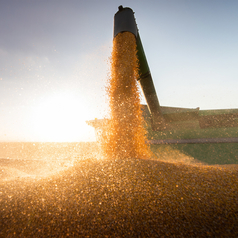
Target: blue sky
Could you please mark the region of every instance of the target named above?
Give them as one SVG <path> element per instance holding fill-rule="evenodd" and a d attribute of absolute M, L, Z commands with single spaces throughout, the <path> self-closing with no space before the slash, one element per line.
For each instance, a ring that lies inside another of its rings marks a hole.
<path fill-rule="evenodd" d="M 68 1 L 54 0 L 1 0 L 0 6 L 0 141 L 87 141 L 95 139 L 94 130 L 85 124 L 86 120 L 103 117 L 107 108 L 104 87 L 108 77 L 109 69 L 108 59 L 111 54 L 113 29 L 113 18 L 119 6 L 130 7 L 134 10 L 140 34 L 160 103 L 163 106 L 185 107 L 207 109 L 238 108 L 238 96 L 237 92 L 238 84 L 238 25 L 238 1 L 202 0 L 176 0 L 118 1 L 66 0 Z"/>

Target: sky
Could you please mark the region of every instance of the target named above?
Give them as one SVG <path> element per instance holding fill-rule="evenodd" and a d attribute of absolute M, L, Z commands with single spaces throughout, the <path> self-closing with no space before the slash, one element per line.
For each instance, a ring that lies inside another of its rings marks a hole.
<path fill-rule="evenodd" d="M 105 87 L 109 74 L 110 67 L 109 60 L 112 48 L 113 34 L 113 19 L 119 5 L 133 9 L 144 49 L 161 106 L 184 107 L 206 109 L 215 109 L 238 108 L 238 24 L 238 1 L 234 0 L 129 0 L 33 0 L 0 0 L 0 141 L 63 141 L 74 142 L 95 140 L 94 129 L 86 124 L 85 121 L 105 117 L 107 110 L 107 100 L 105 96 Z M 142 97 L 142 104 L 146 101 Z"/>

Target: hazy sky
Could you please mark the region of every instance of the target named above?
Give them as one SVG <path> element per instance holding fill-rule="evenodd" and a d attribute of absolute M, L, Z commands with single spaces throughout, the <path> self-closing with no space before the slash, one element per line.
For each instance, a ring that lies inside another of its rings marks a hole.
<path fill-rule="evenodd" d="M 108 59 L 111 53 L 113 29 L 113 18 L 118 9 L 119 4 L 133 9 L 159 100 L 162 106 L 187 107 L 192 108 L 199 107 L 203 109 L 238 108 L 238 13 L 238 1 L 234 0 L 133 0 L 129 1 L 105 0 L 0 0 L 0 141 L 86 141 L 95 139 L 93 128 L 85 124 L 86 120 L 104 117 L 107 104 L 104 95 L 104 86 L 107 79 L 109 70 Z"/>

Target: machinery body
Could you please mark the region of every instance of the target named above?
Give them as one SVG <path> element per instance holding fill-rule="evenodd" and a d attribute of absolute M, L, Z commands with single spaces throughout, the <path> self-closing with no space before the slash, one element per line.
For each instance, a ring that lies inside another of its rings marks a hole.
<path fill-rule="evenodd" d="M 139 74 L 140 76 L 138 80 L 144 94 L 151 117 L 151 128 L 155 131 L 168 130 L 171 128 L 170 123 L 173 121 L 180 121 L 199 120 L 200 128 L 205 128 L 234 127 L 238 127 L 238 115 L 237 110 L 231 113 L 227 111 L 221 113 L 217 112 L 211 113 L 214 115 L 202 115 L 205 113 L 199 112 L 199 108 L 193 109 L 183 109 L 170 108 L 169 113 L 165 110 L 165 107 L 161 107 L 155 89 L 150 71 L 145 54 L 142 44 L 137 26 L 135 19 L 133 10 L 127 7 L 119 6 L 119 10 L 114 17 L 114 30 L 113 34 L 114 38 L 120 33 L 126 32 L 130 32 L 135 35 L 136 39 L 137 49 L 137 55 L 139 63 Z M 207 113 L 210 114 L 211 112 Z"/>
<path fill-rule="evenodd" d="M 235 155 L 236 151 L 227 145 L 232 145 L 238 142 L 238 109 L 201 110 L 199 107 L 195 108 L 183 108 L 160 106 L 152 79 L 150 71 L 140 37 L 134 15 L 134 13 L 131 8 L 124 8 L 120 5 L 118 11 L 114 17 L 114 28 L 113 37 L 115 38 L 119 33 L 128 32 L 132 33 L 136 37 L 137 51 L 137 55 L 139 63 L 139 73 L 140 77 L 138 80 L 148 105 L 140 105 L 146 122 L 151 120 L 151 124 L 147 123 L 148 140 L 147 143 L 152 144 L 190 144 L 188 153 L 193 150 L 193 144 L 216 144 L 220 151 L 221 144 L 227 144 L 226 151 L 231 149 Z M 91 121 L 87 121 L 87 124 L 94 127 L 98 136 L 105 132 L 108 121 L 105 119 L 100 120 L 96 119 Z M 195 158 L 200 152 L 197 155 L 197 151 L 196 147 L 193 155 L 191 156 Z M 207 151 L 206 149 L 204 156 L 205 158 L 207 155 Z M 166 130 L 162 133 L 158 132 L 157 131 Z M 214 149 L 210 152 L 213 153 Z"/>

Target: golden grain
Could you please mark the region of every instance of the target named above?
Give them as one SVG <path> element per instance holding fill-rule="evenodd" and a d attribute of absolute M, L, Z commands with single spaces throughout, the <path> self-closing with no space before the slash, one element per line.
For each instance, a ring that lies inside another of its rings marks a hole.
<path fill-rule="evenodd" d="M 146 131 L 143 126 L 144 121 L 142 116 L 142 112 L 140 106 L 140 97 L 137 80 L 138 76 L 138 63 L 135 37 L 132 33 L 124 32 L 125 33 L 120 33 L 114 38 L 111 62 L 111 76 L 108 84 L 107 91 L 109 99 L 110 115 L 110 121 L 107 127 L 107 132 L 102 143 L 102 148 L 106 157 L 111 158 L 145 158 L 149 156 L 149 151 L 148 147 L 145 143 L 146 137 Z"/>

